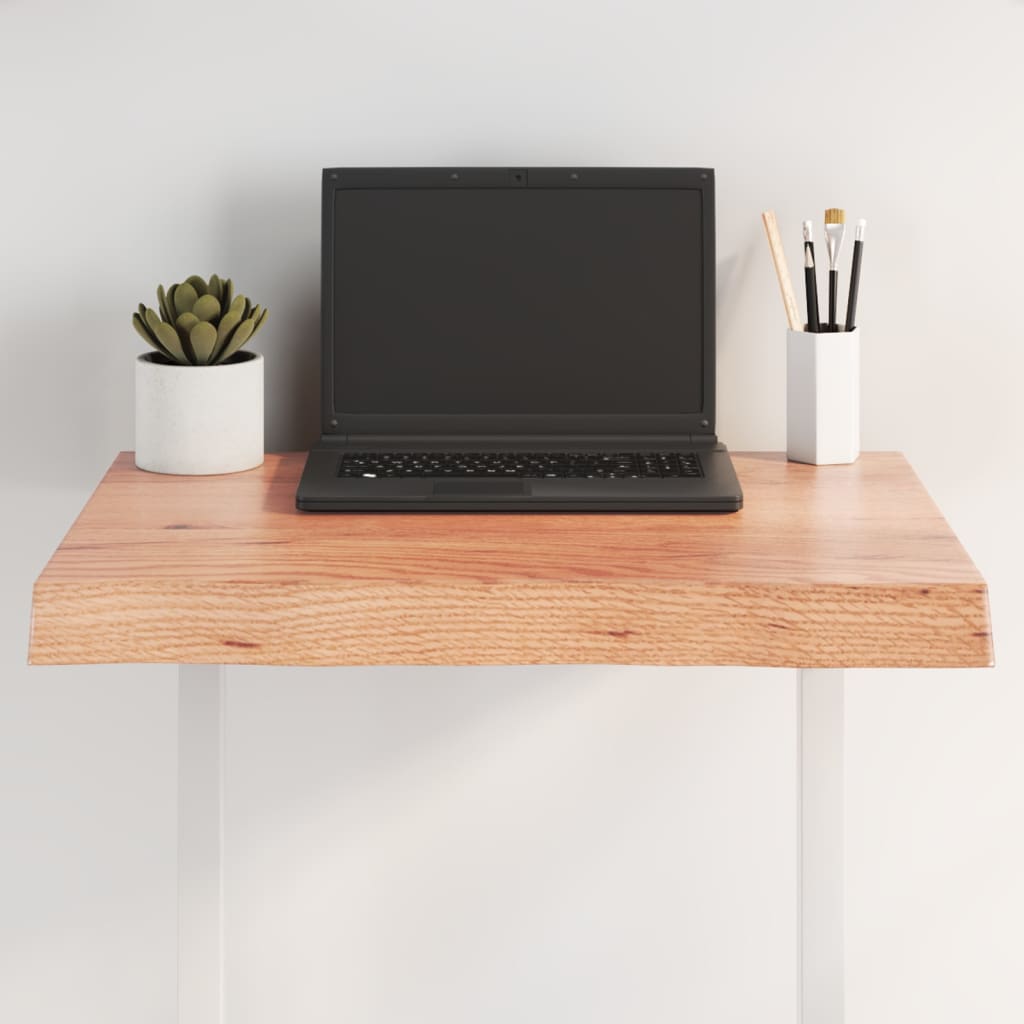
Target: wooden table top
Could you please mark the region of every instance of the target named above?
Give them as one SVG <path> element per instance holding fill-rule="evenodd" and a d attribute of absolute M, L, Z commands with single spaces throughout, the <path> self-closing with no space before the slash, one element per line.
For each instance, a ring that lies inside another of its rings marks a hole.
<path fill-rule="evenodd" d="M 131 452 L 119 455 L 35 584 L 30 659 L 33 664 L 140 662 L 331 665 L 402 664 L 531 664 L 554 663 L 803 666 L 983 666 L 993 663 L 986 584 L 901 454 L 866 453 L 851 466 L 815 467 L 788 463 L 780 453 L 733 453 L 746 505 L 736 514 L 342 514 L 297 512 L 293 500 L 305 453 L 271 454 L 256 471 L 215 477 L 166 477 L 136 470 Z"/>

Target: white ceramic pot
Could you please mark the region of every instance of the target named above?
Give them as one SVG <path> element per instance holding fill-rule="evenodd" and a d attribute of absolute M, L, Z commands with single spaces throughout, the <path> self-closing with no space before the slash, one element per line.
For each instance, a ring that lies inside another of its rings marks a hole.
<path fill-rule="evenodd" d="M 139 356 L 136 363 L 136 465 L 145 471 L 183 475 L 207 475 L 237 472 L 261 466 L 264 458 L 264 423 L 263 358 L 259 354 L 243 351 L 226 363 L 212 366 L 185 366 L 160 362 L 150 352 Z"/>

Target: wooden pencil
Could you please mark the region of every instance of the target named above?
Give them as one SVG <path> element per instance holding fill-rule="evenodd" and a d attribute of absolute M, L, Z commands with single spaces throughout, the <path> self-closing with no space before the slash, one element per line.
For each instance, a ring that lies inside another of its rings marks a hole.
<path fill-rule="evenodd" d="M 763 211 L 762 216 L 781 292 L 789 327 L 793 330 L 802 330 L 802 325 L 777 222 L 775 211 Z"/>

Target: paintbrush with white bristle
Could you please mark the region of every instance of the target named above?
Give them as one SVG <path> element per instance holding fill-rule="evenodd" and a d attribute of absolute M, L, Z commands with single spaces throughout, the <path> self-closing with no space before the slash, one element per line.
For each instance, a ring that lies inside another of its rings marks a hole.
<path fill-rule="evenodd" d="M 803 223 L 803 230 L 805 261 L 805 284 L 807 311 L 807 331 L 816 333 L 821 332 L 818 305 L 812 222 L 806 219 Z"/>
<path fill-rule="evenodd" d="M 836 208 L 830 208 L 825 210 L 825 231 L 829 265 L 829 313 L 827 330 L 833 332 L 838 330 L 837 298 L 838 294 L 838 264 L 840 252 L 845 232 L 845 210 Z"/>

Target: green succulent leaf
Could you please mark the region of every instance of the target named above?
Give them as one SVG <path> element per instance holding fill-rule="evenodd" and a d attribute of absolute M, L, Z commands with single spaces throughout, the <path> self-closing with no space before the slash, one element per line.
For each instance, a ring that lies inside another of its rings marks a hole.
<path fill-rule="evenodd" d="M 224 342 L 234 328 L 241 320 L 241 311 L 232 307 L 222 318 L 218 326 L 218 342 Z"/>
<path fill-rule="evenodd" d="M 132 323 L 138 333 L 149 343 L 155 344 L 155 339 L 148 330 L 144 320 L 138 312 L 132 313 Z"/>
<path fill-rule="evenodd" d="M 186 281 L 173 287 L 173 298 L 174 310 L 177 315 L 187 312 L 191 312 L 199 296 L 194 287 Z"/>
<path fill-rule="evenodd" d="M 188 365 L 191 361 L 186 353 L 175 327 L 159 319 L 152 310 L 147 310 L 146 321 L 160 343 L 167 351 L 169 357 L 181 364 Z"/>
<path fill-rule="evenodd" d="M 208 364 L 216 346 L 217 336 L 216 328 L 210 323 L 206 321 L 199 321 L 192 328 L 190 332 L 190 341 L 198 364 L 203 365 Z"/>
<path fill-rule="evenodd" d="M 133 313 L 132 318 L 133 325 L 139 335 L 150 345 L 161 354 L 170 358 L 170 353 L 163 347 L 149 329 L 143 317 L 138 313 Z"/>
<path fill-rule="evenodd" d="M 194 325 L 200 322 L 193 313 L 185 313 L 178 318 L 174 325 L 182 351 L 185 357 L 184 362 L 189 365 L 195 364 L 196 360 L 190 340 L 190 331 Z"/>
<path fill-rule="evenodd" d="M 232 333 L 218 357 L 218 362 L 224 362 L 237 352 L 250 338 L 254 329 L 254 323 L 250 318 L 241 321 Z"/>
<path fill-rule="evenodd" d="M 233 301 L 234 290 L 233 289 L 233 282 L 229 279 L 225 279 L 222 284 L 222 293 L 220 297 L 222 310 L 230 309 Z"/>
<path fill-rule="evenodd" d="M 208 293 L 208 287 L 206 282 L 201 276 L 195 275 L 191 275 L 186 280 L 195 289 L 197 296 L 202 296 Z"/>
<path fill-rule="evenodd" d="M 212 274 L 209 280 L 207 292 L 212 295 L 220 302 L 223 294 L 223 284 L 217 274 Z"/>
<path fill-rule="evenodd" d="M 187 312 L 180 315 L 175 321 L 175 325 L 178 330 L 179 334 L 187 338 L 193 326 L 199 322 L 199 318 L 192 312 Z"/>
<path fill-rule="evenodd" d="M 201 321 L 215 321 L 219 319 L 221 312 L 221 308 L 220 303 L 217 298 L 210 294 L 199 296 L 192 310 L 195 316 Z"/>
<path fill-rule="evenodd" d="M 159 310 L 162 318 L 166 322 L 173 323 L 174 319 L 172 312 L 173 307 L 168 300 L 168 297 L 162 285 L 158 285 L 157 292 Z"/>
<path fill-rule="evenodd" d="M 263 308 L 258 318 L 254 317 L 255 321 L 253 330 L 253 334 L 261 328 L 267 317 L 268 312 L 268 308 Z"/>
<path fill-rule="evenodd" d="M 232 332 L 241 320 L 241 315 L 239 310 L 229 310 L 221 319 L 217 329 L 217 345 L 213 356 L 211 362 L 218 362 L 223 349 L 230 337 Z"/>

